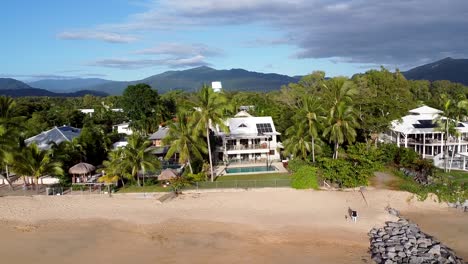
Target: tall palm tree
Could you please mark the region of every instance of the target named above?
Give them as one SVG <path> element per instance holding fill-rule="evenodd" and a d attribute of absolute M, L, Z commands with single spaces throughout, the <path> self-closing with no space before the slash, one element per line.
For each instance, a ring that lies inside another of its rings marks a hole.
<path fill-rule="evenodd" d="M 179 112 L 177 115 L 177 123 L 171 123 L 168 125 L 169 129 L 167 137 L 164 138 L 164 143 L 171 146 L 170 147 L 165 157 L 167 160 L 178 152 L 179 162 L 181 164 L 187 163 L 190 169 L 190 171 L 193 175 L 193 169 L 191 163 L 191 156 L 196 157 L 194 158 L 202 159 L 202 153 L 207 153 L 206 148 L 206 143 L 200 139 L 199 131 L 195 129 L 195 125 L 189 122 L 187 112 Z"/>
<path fill-rule="evenodd" d="M 341 101 L 334 107 L 330 111 L 328 118 L 328 123 L 326 128 L 324 129 L 323 134 L 324 137 L 328 137 L 330 143 L 334 143 L 334 151 L 333 158 L 336 159 L 338 158 L 338 151 L 339 145 L 346 141 L 351 143 L 355 140 L 356 136 L 356 130 L 355 130 L 358 126 L 356 115 L 352 106 L 345 101 Z"/>
<path fill-rule="evenodd" d="M 8 165 L 9 156 L 11 156 L 19 146 L 19 138 L 24 118 L 18 115 L 16 103 L 11 97 L 0 96 L 0 166 L 5 165 L 6 178 L 8 183 L 10 184 L 10 188 L 13 188 L 9 179 L 8 170 L 9 172 Z"/>
<path fill-rule="evenodd" d="M 128 163 L 123 162 L 124 154 L 123 148 L 118 148 L 108 153 L 108 159 L 103 162 L 105 174 L 102 181 L 109 183 L 114 182 L 121 180 L 122 186 L 126 187 L 125 186 L 124 179 L 132 179 L 131 168 Z"/>
<path fill-rule="evenodd" d="M 311 140 L 311 146 L 312 162 L 316 163 L 315 162 L 315 140 L 318 136 L 318 129 L 322 127 L 326 117 L 323 116 L 323 108 L 318 100 L 314 97 L 310 96 L 305 96 L 307 97 L 303 97 L 300 103 L 299 108 L 295 116 L 296 122 L 302 122 L 308 133 L 308 135 Z"/>
<path fill-rule="evenodd" d="M 285 154 L 288 155 L 293 155 L 293 157 L 302 158 L 300 159 L 307 160 L 308 154 L 311 149 L 311 141 L 309 141 L 309 136 L 303 124 L 301 123 L 297 123 L 287 129 L 285 135 L 286 133 L 287 138 L 284 142 Z"/>
<path fill-rule="evenodd" d="M 128 139 L 128 145 L 123 148 L 123 154 L 122 166 L 130 168 L 130 173 L 133 178 L 137 178 L 137 183 L 140 187 L 140 180 L 138 176 L 139 171 L 141 170 L 144 172 L 147 170 L 154 170 L 160 167 L 160 163 L 156 156 L 153 155 L 149 152 L 147 150 L 151 143 L 145 138 L 141 135 L 137 133 L 133 133 Z"/>
<path fill-rule="evenodd" d="M 211 177 L 211 181 L 214 181 L 213 163 L 212 158 L 210 136 L 210 125 L 214 127 L 218 126 L 225 131 L 228 132 L 228 128 L 224 122 L 224 111 L 227 106 L 227 101 L 222 93 L 217 93 L 210 87 L 204 84 L 196 95 L 195 100 L 195 104 L 196 110 L 194 113 L 196 117 L 197 123 L 197 128 L 201 131 L 205 131 L 206 133 L 208 151 Z"/>
<path fill-rule="evenodd" d="M 448 99 L 446 95 L 442 95 L 443 105 L 442 112 L 436 120 L 437 125 L 438 123 L 438 128 L 444 132 L 444 167 L 444 171 L 447 172 L 448 170 L 448 161 L 449 157 L 448 150 L 448 140 L 449 136 L 458 136 L 458 131 L 456 127 L 458 123 L 464 116 L 468 109 L 468 100 L 463 100 L 456 104 L 453 103 L 452 100 Z"/>
<path fill-rule="evenodd" d="M 40 150 L 36 144 L 32 144 L 27 147 L 23 148 L 21 152 L 13 156 L 13 158 L 10 162 L 12 169 L 15 173 L 24 177 L 31 177 L 35 179 L 37 184 L 40 177 L 48 175 L 55 176 L 59 176 L 63 174 L 62 164 L 53 160 L 51 150 Z"/>

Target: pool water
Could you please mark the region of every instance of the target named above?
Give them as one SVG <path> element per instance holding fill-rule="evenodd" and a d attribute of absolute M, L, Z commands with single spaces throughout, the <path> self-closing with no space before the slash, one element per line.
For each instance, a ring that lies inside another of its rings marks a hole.
<path fill-rule="evenodd" d="M 264 166 L 255 166 L 251 167 L 246 167 L 230 168 L 226 168 L 226 172 L 227 174 L 238 173 L 246 173 L 259 172 L 263 172 L 276 171 L 276 168 L 273 166 L 268 166 L 270 167 Z"/>

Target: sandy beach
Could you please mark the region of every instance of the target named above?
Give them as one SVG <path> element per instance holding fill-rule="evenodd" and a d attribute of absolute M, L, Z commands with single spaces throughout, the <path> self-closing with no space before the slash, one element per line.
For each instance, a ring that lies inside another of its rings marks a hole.
<path fill-rule="evenodd" d="M 266 189 L 240 192 L 196 193 L 185 194 L 162 205 L 151 195 L 115 195 L 111 198 L 104 196 L 77 195 L 71 196 L 0 197 L 0 255 L 10 263 L 56 263 L 82 263 L 86 260 L 103 263 L 155 263 L 210 263 L 214 262 L 231 263 L 363 263 L 371 261 L 367 252 L 369 245 L 367 233 L 373 226 L 380 226 L 386 221 L 395 219 L 383 210 L 388 205 L 401 210 L 420 225 L 424 231 L 435 235 L 466 259 L 468 255 L 463 246 L 468 242 L 468 234 L 465 227 L 468 222 L 468 217 L 431 200 L 421 202 L 411 199 L 412 195 L 407 193 L 387 190 L 370 190 L 365 192 L 366 202 L 359 192 L 298 191 L 287 189 Z M 432 220 L 426 221 L 428 212 L 450 222 L 450 226 L 442 228 Z M 358 223 L 352 223 L 346 216 L 349 207 L 360 213 Z M 444 234 L 451 238 L 444 241 Z"/>

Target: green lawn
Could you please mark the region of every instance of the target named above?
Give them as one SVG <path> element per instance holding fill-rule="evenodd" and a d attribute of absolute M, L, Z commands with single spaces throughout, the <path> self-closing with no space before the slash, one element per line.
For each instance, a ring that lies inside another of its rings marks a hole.
<path fill-rule="evenodd" d="M 287 173 L 268 173 L 264 174 L 247 174 L 237 175 L 227 176 L 227 175 L 216 177 L 216 181 L 220 182 L 222 181 L 243 180 L 286 180 L 290 179 L 290 175 Z"/>
<path fill-rule="evenodd" d="M 439 169 L 436 171 L 436 175 L 444 177 L 453 177 L 454 181 L 459 182 L 467 182 L 468 184 L 468 172 L 456 171 L 446 172 L 448 173 L 442 172 L 444 171 Z"/>
<path fill-rule="evenodd" d="M 167 187 L 165 188 L 159 185 L 148 185 L 146 186 L 140 186 L 142 187 L 134 186 L 127 186 L 123 188 L 121 188 L 116 192 L 121 193 L 131 193 L 150 192 L 168 192 L 172 191 Z"/>

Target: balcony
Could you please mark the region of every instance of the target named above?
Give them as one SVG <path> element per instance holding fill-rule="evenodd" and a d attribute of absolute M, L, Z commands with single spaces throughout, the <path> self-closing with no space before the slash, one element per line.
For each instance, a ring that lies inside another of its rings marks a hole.
<path fill-rule="evenodd" d="M 264 149 L 268 149 L 268 144 L 264 143 L 263 144 L 247 145 L 227 145 L 226 148 L 227 151 L 236 150 L 251 150 Z"/>

